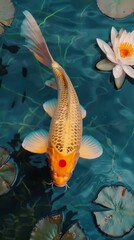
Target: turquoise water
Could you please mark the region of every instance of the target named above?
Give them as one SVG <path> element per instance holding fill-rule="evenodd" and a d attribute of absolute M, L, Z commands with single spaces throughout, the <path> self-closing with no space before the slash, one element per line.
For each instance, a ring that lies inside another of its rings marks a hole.
<path fill-rule="evenodd" d="M 19 0 L 14 2 L 16 9 L 14 21 L 11 27 L 7 29 L 0 39 L 0 58 L 2 58 L 2 66 L 0 70 L 0 107 L 1 111 L 0 116 L 0 145 L 5 146 L 12 152 L 12 156 L 18 165 L 19 172 L 16 184 L 9 193 L 1 197 L 0 211 L 1 213 L 0 223 L 1 227 L 0 232 L 0 240 L 19 240 L 23 239 L 28 240 L 31 232 L 36 222 L 42 218 L 54 212 L 63 212 L 65 219 L 65 223 L 66 227 L 71 224 L 74 220 L 78 220 L 86 235 L 89 240 L 97 240 L 112 239 L 98 230 L 95 220 L 92 213 L 97 207 L 92 203 L 98 192 L 103 186 L 121 183 L 133 191 L 134 181 L 133 171 L 134 167 L 133 155 L 134 127 L 134 112 L 133 101 L 134 81 L 127 78 L 121 90 L 117 91 L 114 86 L 111 72 L 101 72 L 96 69 L 95 64 L 101 59 L 101 52 L 96 43 L 96 37 L 100 38 L 108 42 L 111 28 L 113 25 L 118 30 L 122 27 L 132 32 L 134 19 L 133 15 L 121 20 L 117 20 L 111 19 L 102 14 L 97 7 L 96 2 L 91 0 L 73 0 L 51 0 L 43 1 Z M 38 63 L 34 57 L 24 46 L 24 40 L 20 35 L 20 26 L 24 17 L 22 13 L 25 10 L 29 10 L 33 15 L 39 24 L 54 59 L 63 66 L 70 78 L 77 92 L 80 102 L 86 109 L 87 115 L 83 123 L 83 134 L 91 135 L 100 141 L 104 149 L 103 155 L 96 160 L 88 161 L 80 159 L 71 179 L 68 184 L 70 188 L 66 191 L 62 188 L 52 187 L 46 183 L 51 181 L 45 155 L 30 154 L 21 148 L 21 142 L 28 133 L 35 129 L 42 128 L 49 130 L 50 118 L 43 110 L 42 105 L 46 100 L 56 97 L 57 92 L 45 86 L 45 81 L 53 78 L 52 72 Z M 134 240 L 134 232 L 133 230 L 122 239 Z"/>

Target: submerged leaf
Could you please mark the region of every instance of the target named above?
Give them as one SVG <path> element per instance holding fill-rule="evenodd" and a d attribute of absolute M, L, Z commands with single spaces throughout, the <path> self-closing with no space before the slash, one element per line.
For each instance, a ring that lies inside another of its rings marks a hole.
<path fill-rule="evenodd" d="M 31 234 L 31 236 L 30 240 L 85 240 L 87 239 L 84 234 L 81 228 L 78 223 L 73 224 L 64 235 L 62 235 L 61 230 L 63 218 L 61 214 L 53 216 L 49 216 L 40 220 L 36 225 Z"/>
<path fill-rule="evenodd" d="M 49 216 L 40 220 L 36 225 L 33 231 L 32 231 L 30 240 L 56 240 L 60 239 L 60 234 L 62 222 L 62 215 L 57 215 L 53 216 Z"/>
<path fill-rule="evenodd" d="M 0 147 L 0 166 L 9 160 L 10 155 L 7 149 L 6 148 Z"/>
<path fill-rule="evenodd" d="M 13 3 L 9 0 L 0 0 L 0 33 L 1 35 L 4 31 L 4 28 L 2 27 L 6 26 L 10 26 L 13 20 L 14 15 L 15 11 L 15 9 Z"/>
<path fill-rule="evenodd" d="M 7 69 L 7 65 L 3 64 L 2 61 L 3 63 L 2 58 L 0 58 L 0 76 L 6 75 L 8 73 Z"/>
<path fill-rule="evenodd" d="M 0 168 L 0 195 L 2 195 L 8 192 L 14 183 L 16 179 L 17 175 L 17 168 L 16 164 L 11 161 L 6 162 L 8 163 L 2 165 Z"/>
<path fill-rule="evenodd" d="M 97 0 L 97 3 L 100 10 L 106 15 L 112 18 L 123 18 L 133 13 L 134 11 L 134 0 Z"/>
<path fill-rule="evenodd" d="M 134 225 L 134 196 L 128 189 L 123 186 L 112 186 L 108 187 L 104 187 L 99 193 L 96 200 L 95 199 L 95 203 L 99 204 L 102 206 L 107 208 L 106 210 L 98 212 L 94 212 L 96 219 L 98 227 L 105 233 L 110 236 L 115 237 L 120 237 L 129 232 L 130 232 Z"/>
<path fill-rule="evenodd" d="M 14 54 L 18 52 L 20 48 L 21 47 L 16 46 L 18 45 L 13 45 L 9 46 L 3 43 L 2 48 L 5 49 Z"/>

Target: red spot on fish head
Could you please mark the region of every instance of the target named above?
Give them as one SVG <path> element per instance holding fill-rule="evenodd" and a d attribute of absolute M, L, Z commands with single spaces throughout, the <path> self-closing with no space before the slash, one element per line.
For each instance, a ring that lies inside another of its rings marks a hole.
<path fill-rule="evenodd" d="M 59 160 L 59 166 L 61 167 L 65 167 L 67 163 L 66 162 L 64 159 L 60 159 L 62 160 Z"/>

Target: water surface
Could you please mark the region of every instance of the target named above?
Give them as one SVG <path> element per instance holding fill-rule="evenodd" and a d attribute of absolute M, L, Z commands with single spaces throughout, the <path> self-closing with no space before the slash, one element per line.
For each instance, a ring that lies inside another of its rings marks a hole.
<path fill-rule="evenodd" d="M 113 25 L 118 30 L 122 27 L 132 32 L 134 19 L 133 15 L 121 20 L 110 19 L 102 14 L 97 7 L 96 1 L 88 0 L 43 0 L 34 1 L 28 0 L 18 0 L 14 1 L 16 9 L 15 18 L 11 28 L 7 28 L 5 32 L 0 39 L 0 57 L 2 60 L 0 71 L 0 145 L 5 146 L 12 151 L 12 155 L 19 167 L 19 174 L 16 185 L 10 192 L 1 198 L 0 210 L 1 214 L 0 223 L 1 227 L 0 234 L 0 239 L 5 240 L 19 240 L 23 239 L 28 240 L 32 229 L 38 220 L 54 212 L 63 212 L 66 221 L 65 222 L 66 227 L 71 224 L 74 220 L 78 220 L 86 235 L 91 240 L 102 240 L 110 238 L 99 231 L 92 215 L 92 211 L 97 208 L 92 202 L 101 188 L 106 185 L 116 184 L 121 183 L 133 190 L 134 182 L 133 170 L 134 170 L 133 152 L 134 130 L 134 111 L 133 100 L 134 82 L 127 78 L 123 87 L 120 91 L 116 91 L 110 72 L 101 72 L 95 69 L 95 64 L 101 59 L 101 52 L 96 43 L 96 37 L 100 38 L 108 42 L 111 28 Z M 70 188 L 66 191 L 62 188 L 51 187 L 45 183 L 51 181 L 45 155 L 30 154 L 21 148 L 21 142 L 28 133 L 35 129 L 42 128 L 49 130 L 50 118 L 43 110 L 42 105 L 46 100 L 53 98 L 57 96 L 57 92 L 45 86 L 45 81 L 53 78 L 52 72 L 38 63 L 34 57 L 24 46 L 24 40 L 20 35 L 20 26 L 24 17 L 22 13 L 25 10 L 29 10 L 38 22 L 49 47 L 51 53 L 56 61 L 64 67 L 74 86 L 78 95 L 80 102 L 85 108 L 87 112 L 87 117 L 83 120 L 84 127 L 83 134 L 91 135 L 98 139 L 102 144 L 104 151 L 103 155 L 98 159 L 90 161 L 80 159 L 72 177 L 68 184 Z M 123 239 L 132 240 L 134 237 L 134 232 L 133 230 Z"/>

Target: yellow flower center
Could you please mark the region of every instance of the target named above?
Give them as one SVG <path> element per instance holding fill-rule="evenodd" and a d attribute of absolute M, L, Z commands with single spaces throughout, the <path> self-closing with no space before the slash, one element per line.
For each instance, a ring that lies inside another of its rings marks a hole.
<path fill-rule="evenodd" d="M 121 43 L 119 47 L 120 52 L 120 56 L 123 58 L 127 57 L 131 57 L 132 56 L 134 52 L 134 48 L 133 48 L 132 44 L 131 44 L 127 42 L 123 43 Z"/>

